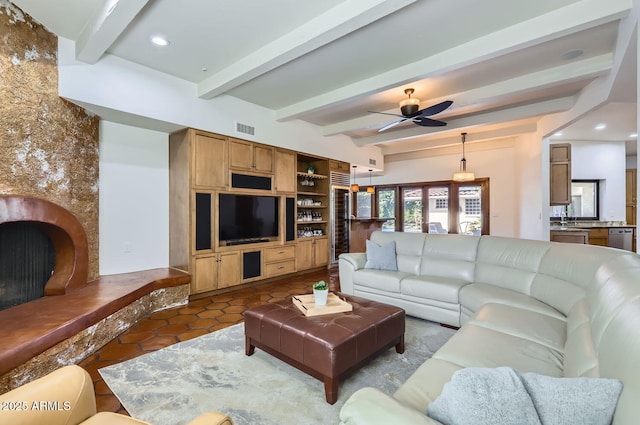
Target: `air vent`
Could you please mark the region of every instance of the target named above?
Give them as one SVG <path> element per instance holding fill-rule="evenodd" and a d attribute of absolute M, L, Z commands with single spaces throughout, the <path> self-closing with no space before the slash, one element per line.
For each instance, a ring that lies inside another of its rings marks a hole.
<path fill-rule="evenodd" d="M 371 159 L 370 157 L 369 161 L 369 165 L 376 165 L 376 161 L 377 162 L 375 159 Z"/>
<path fill-rule="evenodd" d="M 332 185 L 345 186 L 349 186 L 350 184 L 350 175 L 348 174 L 331 171 L 330 174 L 330 182 Z"/>
<path fill-rule="evenodd" d="M 236 122 L 236 130 L 237 132 L 251 135 L 255 135 L 255 128 L 252 126 L 245 124 Z"/>

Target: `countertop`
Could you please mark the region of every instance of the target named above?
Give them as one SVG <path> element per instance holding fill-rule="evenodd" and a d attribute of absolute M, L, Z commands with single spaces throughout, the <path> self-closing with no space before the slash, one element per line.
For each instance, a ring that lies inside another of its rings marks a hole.
<path fill-rule="evenodd" d="M 550 228 L 551 231 L 583 231 L 591 229 L 600 228 L 635 228 L 637 225 L 630 225 L 623 222 L 615 221 L 568 221 L 567 223 L 562 225 L 558 222 L 552 222 Z"/>

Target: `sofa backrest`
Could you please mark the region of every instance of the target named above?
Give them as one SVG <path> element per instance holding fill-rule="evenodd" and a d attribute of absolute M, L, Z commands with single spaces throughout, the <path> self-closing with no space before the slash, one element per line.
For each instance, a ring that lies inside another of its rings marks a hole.
<path fill-rule="evenodd" d="M 453 278 L 472 283 L 474 278 L 475 264 L 477 252 L 479 242 L 481 238 L 477 236 L 473 236 L 450 234 L 427 234 L 423 251 L 420 268 L 420 275 L 427 275 Z"/>
<path fill-rule="evenodd" d="M 487 283 L 529 295 L 540 264 L 542 259 L 550 247 L 549 242 L 492 236 L 482 236 L 479 243 L 475 271 L 474 283 Z"/>
<path fill-rule="evenodd" d="M 423 252 L 426 234 L 425 233 L 389 232 L 376 231 L 371 234 L 370 240 L 379 245 L 384 245 L 392 241 L 396 241 L 396 253 L 398 270 L 404 272 L 414 274 L 419 274 L 421 259 Z"/>

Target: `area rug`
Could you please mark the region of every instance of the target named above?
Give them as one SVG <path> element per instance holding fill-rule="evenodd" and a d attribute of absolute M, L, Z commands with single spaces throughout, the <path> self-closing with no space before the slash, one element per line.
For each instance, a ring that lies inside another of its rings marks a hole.
<path fill-rule="evenodd" d="M 125 362 L 100 369 L 100 373 L 109 387 L 132 416 L 155 425 L 184 425 L 200 414 L 209 411 L 219 411 L 228 414 L 236 425 L 275 425 L 298 424 L 313 425 L 338 424 L 339 410 L 349 396 L 362 387 L 371 386 L 391 394 L 428 358 L 456 332 L 424 320 L 406 318 L 405 353 L 401 355 L 391 348 L 342 382 L 339 388 L 339 400 L 333 405 L 326 404 L 322 382 L 257 349 L 252 356 L 245 356 L 244 324 L 240 324 L 150 353 Z"/>

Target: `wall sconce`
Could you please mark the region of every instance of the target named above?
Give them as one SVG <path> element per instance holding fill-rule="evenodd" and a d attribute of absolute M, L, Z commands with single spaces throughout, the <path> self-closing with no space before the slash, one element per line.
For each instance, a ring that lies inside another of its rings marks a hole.
<path fill-rule="evenodd" d="M 353 192 L 358 192 L 359 190 L 359 186 L 356 182 L 356 171 L 357 165 L 353 165 L 353 182 L 350 187 L 350 190 Z"/>
<path fill-rule="evenodd" d="M 472 172 L 467 172 L 466 165 L 465 151 L 464 147 L 467 133 L 461 133 L 462 139 L 462 151 L 463 155 L 460 161 L 460 171 L 453 173 L 453 181 L 463 182 L 467 181 L 471 181 L 475 180 L 475 174 Z"/>

